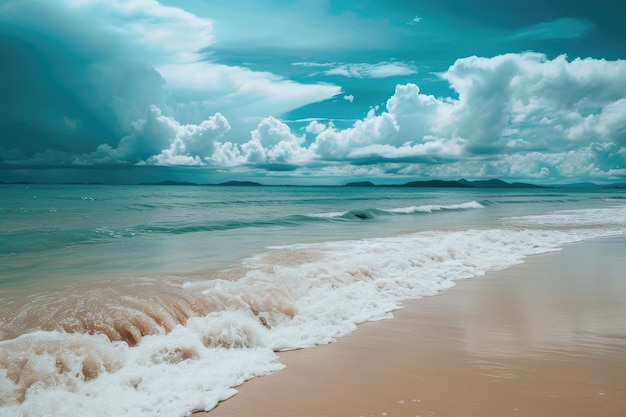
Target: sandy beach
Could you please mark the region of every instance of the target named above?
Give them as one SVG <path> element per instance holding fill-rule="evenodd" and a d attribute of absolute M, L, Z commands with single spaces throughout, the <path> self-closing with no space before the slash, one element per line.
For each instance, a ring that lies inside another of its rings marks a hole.
<path fill-rule="evenodd" d="M 626 237 L 589 241 L 567 246 L 561 251 L 528 258 L 524 264 L 476 278 L 457 282 L 457 286 L 441 295 L 408 302 L 405 308 L 394 313 L 395 319 L 363 324 L 354 333 L 332 344 L 309 349 L 281 353 L 280 358 L 287 368 L 268 376 L 253 379 L 238 387 L 239 393 L 207 413 L 196 413 L 194 417 L 223 417 L 388 416 L 517 416 L 591 416 L 614 417 L 626 415 Z"/>

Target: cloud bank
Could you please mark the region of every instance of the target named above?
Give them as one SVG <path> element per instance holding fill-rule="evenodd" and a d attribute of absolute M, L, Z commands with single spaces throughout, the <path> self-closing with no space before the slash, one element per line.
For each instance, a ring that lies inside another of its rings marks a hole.
<path fill-rule="evenodd" d="M 351 175 L 367 173 L 379 175 L 436 176 L 445 178 L 495 176 L 555 181 L 563 178 L 584 176 L 599 179 L 620 179 L 626 175 L 626 62 L 589 59 L 568 60 L 564 55 L 551 60 L 537 53 L 503 55 L 490 58 L 470 57 L 458 60 L 439 76 L 450 84 L 458 97 L 436 97 L 422 93 L 416 84 L 399 84 L 383 109 L 371 109 L 366 117 L 341 130 L 332 123 L 311 122 L 301 133 L 294 131 L 286 124 L 271 116 L 262 119 L 245 140 L 238 143 L 222 139 L 231 127 L 226 117 L 219 112 L 196 124 L 184 124 L 165 114 L 155 105 L 150 105 L 144 115 L 131 123 L 131 132 L 121 138 L 116 146 L 101 143 L 95 151 L 76 155 L 60 153 L 37 154 L 31 163 L 58 163 L 92 165 L 117 163 L 147 165 L 203 166 L 209 168 L 245 167 L 270 172 L 296 171 L 300 175 Z M 20 164 L 24 161 L 11 161 L 10 151 L 5 151 L 4 164 Z"/>
<path fill-rule="evenodd" d="M 0 166 L 5 169 L 61 167 L 194 167 L 197 171 L 277 176 L 289 171 L 291 178 L 385 177 L 390 176 L 454 178 L 496 177 L 554 182 L 570 179 L 625 180 L 626 172 L 626 60 L 581 59 L 530 52 L 460 58 L 436 76 L 440 84 L 447 84 L 449 93 L 442 97 L 425 93 L 418 82 L 407 82 L 419 72 L 416 64 L 395 60 L 347 63 L 309 60 L 289 65 L 317 71 L 318 79 L 341 80 L 351 86 L 348 95 L 340 86 L 323 82 L 303 83 L 269 71 L 212 61 L 212 48 L 219 44 L 214 20 L 151 0 L 61 0 L 53 5 L 45 0 L 6 0 L 0 3 L 0 57 L 5 64 L 0 69 L 0 145 Z M 299 121 L 280 121 L 283 114 L 322 101 L 354 110 L 368 101 L 367 88 L 373 84 L 390 87 L 387 99 L 346 123 L 344 114 L 339 117 L 296 117 Z M 581 19 L 558 19 L 524 28 L 513 36 L 517 39 L 572 39 L 586 36 L 594 27 Z"/>

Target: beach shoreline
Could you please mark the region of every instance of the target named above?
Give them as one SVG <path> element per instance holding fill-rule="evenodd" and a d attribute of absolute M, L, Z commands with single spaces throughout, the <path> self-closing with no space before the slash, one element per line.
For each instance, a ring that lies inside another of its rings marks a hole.
<path fill-rule="evenodd" d="M 195 413 L 193 417 L 400 416 L 622 416 L 626 410 L 626 290 L 622 273 L 626 268 L 626 236 L 597 239 L 566 246 L 562 251 L 528 257 L 523 264 L 468 280 L 457 281 L 457 286 L 437 296 L 405 302 L 405 308 L 394 312 L 394 319 L 362 324 L 356 331 L 332 344 L 279 354 L 284 370 L 248 381 L 238 388 L 239 393 L 208 412 Z"/>

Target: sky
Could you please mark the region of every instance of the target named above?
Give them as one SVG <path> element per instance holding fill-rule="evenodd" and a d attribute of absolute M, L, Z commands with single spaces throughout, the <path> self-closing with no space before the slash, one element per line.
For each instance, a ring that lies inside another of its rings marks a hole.
<path fill-rule="evenodd" d="M 265 184 L 340 184 L 361 179 L 383 184 L 432 179 L 500 179 L 541 184 L 626 182 L 626 27 L 623 23 L 624 8 L 619 1 L 535 0 L 518 1 L 454 0 L 185 0 L 0 0 L 0 181 L 137 183 L 168 180 L 215 183 L 232 180 L 255 181 Z"/>

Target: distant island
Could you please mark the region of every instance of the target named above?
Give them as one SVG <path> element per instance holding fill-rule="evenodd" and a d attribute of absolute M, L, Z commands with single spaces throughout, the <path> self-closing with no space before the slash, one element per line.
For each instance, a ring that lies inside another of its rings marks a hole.
<path fill-rule="evenodd" d="M 506 189 L 537 188 L 535 189 L 548 188 L 583 189 L 593 190 L 594 189 L 626 189 L 626 183 L 621 183 L 599 184 L 588 182 L 582 182 L 566 184 L 539 185 L 520 182 L 507 182 L 499 179 L 479 180 L 470 181 L 465 179 L 453 180 L 435 180 L 411 181 L 406 183 L 394 184 L 375 184 L 369 180 L 361 181 L 349 182 L 343 185 L 318 185 L 320 186 L 359 187 L 364 188 L 373 187 L 382 188 L 386 187 L 409 188 L 479 188 Z M 233 180 L 220 183 L 200 183 L 166 180 L 167 181 L 150 182 L 146 182 L 138 184 L 124 184 L 128 185 L 165 186 L 216 186 L 231 187 L 235 186 L 252 187 L 268 187 L 272 186 L 253 181 L 241 181 Z M 0 185 L 33 185 L 37 183 L 23 181 L 15 182 L 8 182 L 0 181 Z M 74 183 L 63 183 L 58 185 L 108 185 L 100 182 L 96 183 L 92 183 L 72 182 Z M 284 184 L 275 186 L 292 186 L 297 187 L 300 185 L 290 185 Z"/>
<path fill-rule="evenodd" d="M 498 179 L 483 180 L 475 181 L 470 181 L 463 179 L 458 180 L 438 180 L 412 181 L 404 184 L 380 185 L 376 185 L 369 181 L 357 182 L 351 182 L 343 185 L 347 187 L 397 187 L 420 188 L 546 188 L 551 187 L 518 182 L 509 183 Z"/>
<path fill-rule="evenodd" d="M 552 186 L 544 186 L 518 182 L 509 183 L 498 179 L 471 181 L 462 179 L 458 180 L 436 180 L 414 181 L 402 184 L 393 184 L 377 185 L 369 181 L 348 182 L 344 187 L 396 187 L 419 188 L 547 188 Z M 264 186 L 263 184 L 252 181 L 232 181 L 214 184 L 199 184 L 191 182 L 165 181 L 143 183 L 140 185 L 181 186 Z"/>
<path fill-rule="evenodd" d="M 434 180 L 416 181 L 400 184 L 385 184 L 377 185 L 369 181 L 349 182 L 342 186 L 347 187 L 396 187 L 419 188 L 559 188 L 582 189 L 626 189 L 626 183 L 598 184 L 588 182 L 559 185 L 541 185 L 519 182 L 514 182 L 510 183 L 499 179 L 469 181 L 464 178 L 459 180 Z"/>
<path fill-rule="evenodd" d="M 192 182 L 167 181 L 160 181 L 158 182 L 147 182 L 139 184 L 140 185 L 149 185 L 168 186 L 196 186 L 200 185 Z"/>
<path fill-rule="evenodd" d="M 34 184 L 32 182 L 24 181 L 12 182 L 8 182 L 0 181 L 0 184 L 17 185 L 30 185 Z"/>
<path fill-rule="evenodd" d="M 149 182 L 139 184 L 141 185 L 157 185 L 164 186 L 162 185 L 171 186 L 262 186 L 264 185 L 257 182 L 249 181 L 229 181 L 221 183 L 213 184 L 209 183 L 205 184 L 201 184 L 190 182 L 168 181 L 162 181 L 158 182 Z"/>
<path fill-rule="evenodd" d="M 222 183 L 216 184 L 214 185 L 221 186 L 262 186 L 264 185 L 257 182 L 251 181 L 228 181 Z"/>

